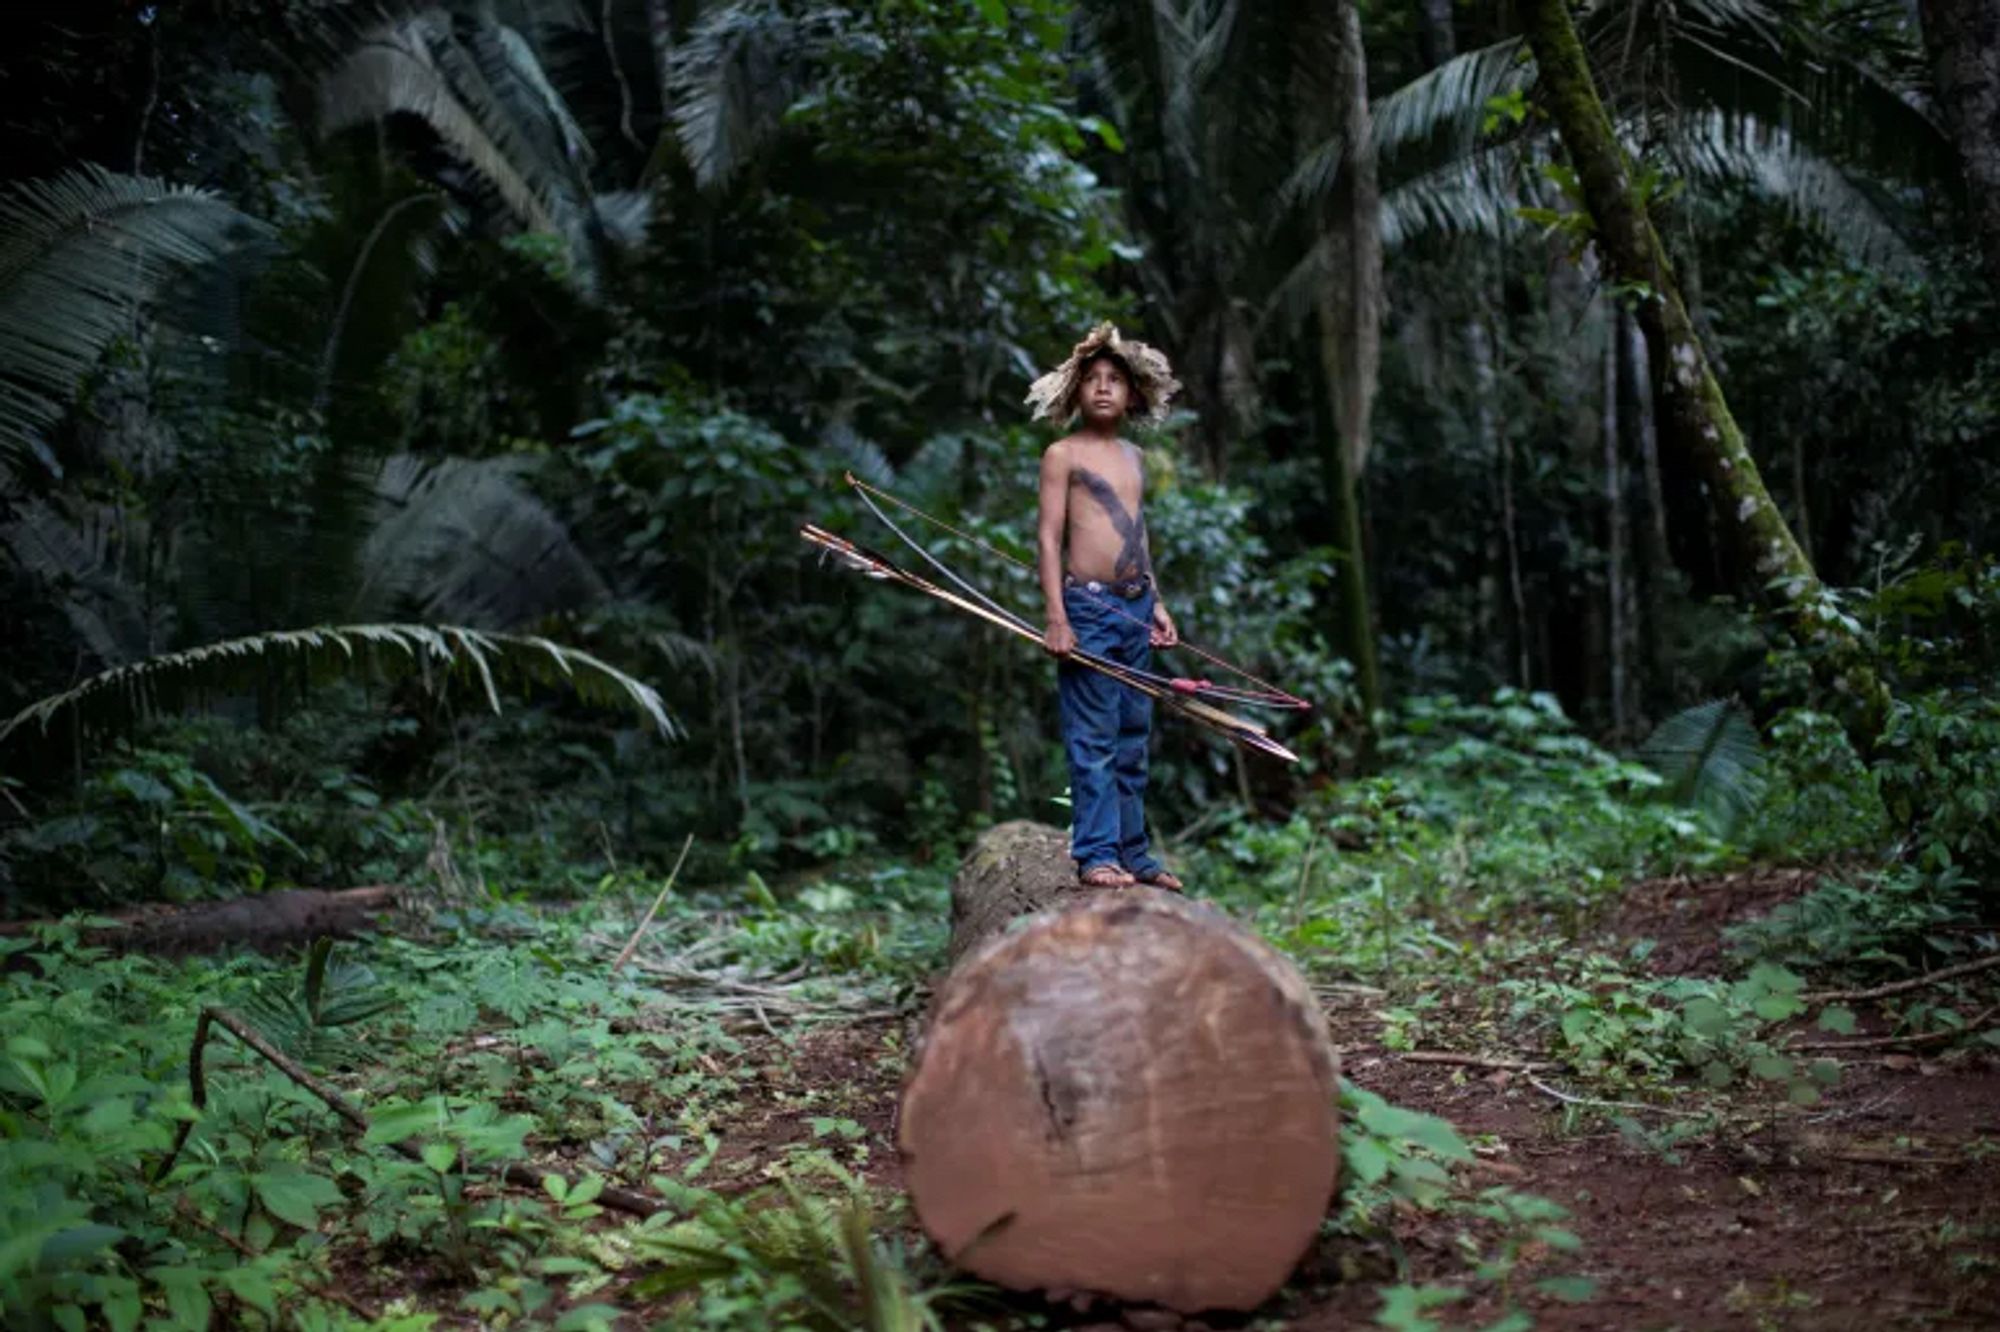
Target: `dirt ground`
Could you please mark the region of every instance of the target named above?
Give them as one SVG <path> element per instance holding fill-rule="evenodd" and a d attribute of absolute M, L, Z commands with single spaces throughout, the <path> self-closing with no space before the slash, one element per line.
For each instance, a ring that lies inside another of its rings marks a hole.
<path fill-rule="evenodd" d="M 1813 1107 L 1781 1110 L 1720 1142 L 1678 1146 L 1679 1164 L 1624 1138 L 1600 1116 L 1580 1116 L 1514 1072 L 1407 1062 L 1378 1044 L 1379 1022 L 1365 1008 L 1344 1006 L 1329 1013 L 1350 1080 L 1400 1105 L 1446 1117 L 1475 1148 L 1480 1162 L 1461 1173 L 1468 1190 L 1497 1185 L 1542 1196 L 1569 1208 L 1583 1251 L 1527 1255 L 1517 1288 L 1555 1272 L 1593 1278 L 1597 1297 L 1575 1306 L 1530 1294 L 1518 1301 L 1546 1329 L 1793 1329 L 2000 1328 L 2000 1059 L 1963 1053 L 1930 1058 L 1891 1052 L 1849 1059 L 1840 1083 Z M 717 1177 L 754 1185 L 796 1145 L 821 1141 L 808 1126 L 814 1116 L 852 1119 L 866 1135 L 845 1147 L 873 1184 L 900 1188 L 891 1121 L 907 1031 L 879 1025 L 812 1032 L 791 1050 L 769 1049 L 758 1096 L 726 1131 Z M 1395 1217 L 1390 1240 L 1327 1239 L 1308 1255 L 1289 1287 L 1254 1317 L 1204 1319 L 1217 1330 L 1279 1320 L 1302 1332 L 1374 1326 L 1383 1284 L 1471 1284 L 1454 1218 L 1413 1212 Z M 1697 974 L 1714 966 L 1718 927 L 1805 891 L 1809 874 L 1771 871 L 1707 879 L 1670 879 L 1634 886 L 1609 924 L 1618 936 L 1657 939 L 1666 969 Z M 1435 1314 L 1446 1327 L 1485 1327 L 1504 1310 L 1493 1296 Z M 1079 1316 L 1027 1302 L 1058 1326 L 1104 1322 L 1103 1310 Z"/>

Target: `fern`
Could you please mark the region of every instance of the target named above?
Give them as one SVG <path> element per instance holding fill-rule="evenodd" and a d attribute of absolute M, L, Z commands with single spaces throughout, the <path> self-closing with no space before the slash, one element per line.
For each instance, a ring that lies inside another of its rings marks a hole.
<path fill-rule="evenodd" d="M 1762 742 L 1747 714 L 1734 700 L 1718 699 L 1697 705 L 1666 718 L 1640 746 L 1636 756 L 1663 777 L 1676 802 L 1703 810 L 1725 834 L 1758 805 L 1766 789 L 1765 758 Z"/>
<path fill-rule="evenodd" d="M 473 678 L 492 711 L 501 711 L 500 681 L 566 685 L 590 702 L 622 702 L 639 710 L 665 738 L 680 734 L 655 689 L 595 657 L 541 638 L 482 631 L 463 627 L 391 623 L 315 627 L 228 640 L 115 668 L 28 706 L 0 727 L 0 744 L 29 725 L 44 732 L 57 716 L 70 712 L 83 730 L 121 731 L 145 717 L 215 695 L 242 692 L 267 681 L 272 665 L 293 663 L 319 672 L 351 674 L 368 667 L 383 677 L 420 676 L 427 684 L 455 675 Z"/>
<path fill-rule="evenodd" d="M 0 192 L 0 465 L 27 451 L 56 466 L 40 436 L 65 415 L 83 383 L 115 340 L 135 334 L 139 310 L 178 272 L 213 262 L 258 228 L 256 224 L 209 192 L 86 166 L 50 179 L 17 183 Z"/>
<path fill-rule="evenodd" d="M 948 1301 L 969 1303 L 978 1289 L 967 1284 L 921 1289 L 902 1250 L 875 1240 L 873 1210 L 861 1184 L 834 1168 L 847 1196 L 835 1200 L 809 1194 L 791 1179 L 782 1179 L 775 1193 L 733 1200 L 690 1188 L 677 1190 L 692 1216 L 668 1229 L 642 1234 L 637 1241 L 651 1268 L 634 1286 L 642 1298 L 661 1298 L 715 1283 L 727 1283 L 763 1299 L 764 1311 L 774 1324 L 823 1332 L 943 1332 L 938 1307 Z"/>
<path fill-rule="evenodd" d="M 449 15 L 433 11 L 382 26 L 369 33 L 345 61 L 322 80 L 318 90 L 320 125 L 328 131 L 404 112 L 424 120 L 455 154 L 484 179 L 523 222 L 535 230 L 562 231 L 551 201 L 569 185 L 564 167 L 523 121 L 503 93 L 478 75 L 471 56 L 452 35 Z"/>
<path fill-rule="evenodd" d="M 426 616 L 481 628 L 498 628 L 527 622 L 564 609 L 582 609 L 602 599 L 607 589 L 596 570 L 573 542 L 565 525 L 521 483 L 524 458 L 425 460 L 412 455 L 397 455 L 384 462 L 376 485 L 381 514 L 361 552 L 362 605 L 393 613 L 412 603 Z"/>

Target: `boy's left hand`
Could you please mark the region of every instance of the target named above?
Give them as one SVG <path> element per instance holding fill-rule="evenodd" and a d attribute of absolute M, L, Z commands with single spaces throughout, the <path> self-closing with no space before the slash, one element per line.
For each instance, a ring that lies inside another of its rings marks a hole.
<path fill-rule="evenodd" d="M 1151 645 L 1155 647 L 1173 647 L 1179 642 L 1178 633 L 1172 617 L 1163 604 L 1156 602 L 1153 609 L 1150 636 Z"/>

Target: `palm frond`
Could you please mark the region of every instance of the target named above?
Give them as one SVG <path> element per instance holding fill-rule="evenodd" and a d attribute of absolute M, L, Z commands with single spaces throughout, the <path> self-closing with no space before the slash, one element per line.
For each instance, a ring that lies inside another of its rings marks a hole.
<path fill-rule="evenodd" d="M 452 35 L 447 17 L 429 12 L 375 29 L 318 87 L 319 125 L 329 131 L 400 113 L 422 118 L 455 154 L 492 187 L 521 220 L 536 230 L 561 231 L 550 200 L 568 183 L 564 165 L 540 152 L 513 112 L 484 81 L 473 76 L 475 64 Z"/>
<path fill-rule="evenodd" d="M 328 626 L 260 634 L 163 655 L 107 671 L 29 705 L 0 726 L 0 743 L 28 727 L 44 732 L 56 718 L 68 713 L 84 733 L 127 731 L 136 721 L 215 697 L 243 693 L 267 682 L 271 668 L 297 668 L 330 675 L 372 674 L 385 680 L 415 676 L 433 687 L 457 676 L 473 680 L 491 710 L 501 711 L 501 683 L 566 686 L 590 703 L 631 705 L 649 720 L 664 738 L 681 733 L 654 688 L 589 654 L 540 637 L 506 634 L 455 626 L 384 623 Z"/>
<path fill-rule="evenodd" d="M 1640 746 L 1636 756 L 1665 779 L 1670 795 L 1679 803 L 1704 810 L 1725 833 L 1756 806 L 1765 792 L 1765 757 L 1761 740 L 1747 713 L 1734 700 L 1718 699 L 1693 706 L 1663 720 Z"/>
<path fill-rule="evenodd" d="M 1409 148 L 1442 140 L 1451 154 L 1467 154 L 1478 141 L 1490 99 L 1531 86 L 1537 73 L 1522 38 L 1512 38 L 1455 56 L 1384 96 L 1373 106 L 1373 135 L 1377 153 L 1386 165 Z M 1331 180 L 1331 164 L 1323 160 L 1328 147 L 1317 162 L 1311 156 L 1301 165 L 1300 174 Z"/>
<path fill-rule="evenodd" d="M 117 546 L 144 545 L 143 532 L 131 530 L 138 520 L 99 505 L 76 501 L 61 508 L 48 501 L 36 499 L 16 505 L 12 517 L 0 526 L 0 542 L 17 566 L 44 582 L 80 640 L 98 661 L 110 667 L 132 660 L 172 632 L 172 610 L 159 598 L 147 598 L 141 587 L 121 574 L 115 559 Z"/>
<path fill-rule="evenodd" d="M 1757 121 L 1754 117 L 1711 111 L 1684 117 L 1672 139 L 1676 154 L 1691 177 L 1712 181 L 1743 181 L 1792 211 L 1800 222 L 1817 229 L 1857 259 L 1912 274 L 1922 270 L 1922 260 L 1889 218 L 1833 163 L 1804 149 L 1789 130 Z"/>
<path fill-rule="evenodd" d="M 896 470 L 879 444 L 860 435 L 846 422 L 838 422 L 827 427 L 822 433 L 821 444 L 834 462 L 874 485 L 885 487 L 895 485 Z"/>
<path fill-rule="evenodd" d="M 405 454 L 384 461 L 375 486 L 381 513 L 361 551 L 362 610 L 394 612 L 411 605 L 427 616 L 478 628 L 497 628 L 525 623 L 562 610 L 586 607 L 602 599 L 607 589 L 593 566 L 573 542 L 566 526 L 522 484 L 525 458 L 429 459 Z"/>
<path fill-rule="evenodd" d="M 40 436 L 66 414 L 78 391 L 112 342 L 135 333 L 137 313 L 175 273 L 215 261 L 258 226 L 209 192 L 85 166 L 46 180 L 20 182 L 0 192 L 0 465 L 26 450 L 55 465 Z"/>
<path fill-rule="evenodd" d="M 242 1012 L 276 1047 L 298 1059 L 323 1062 L 354 1057 L 361 1052 L 361 1044 L 347 1029 L 397 1007 L 401 998 L 365 965 L 332 960 L 335 941 L 326 935 L 312 941 L 301 973 L 296 980 L 283 974 L 258 983 L 239 1003 Z"/>
<path fill-rule="evenodd" d="M 669 114 L 677 142 L 700 187 L 715 188 L 724 184 L 776 134 L 784 114 L 803 90 L 803 73 L 829 17 L 816 9 L 795 14 L 768 0 L 750 0 L 718 8 L 702 20 L 675 51 L 668 79 L 673 101 Z"/>

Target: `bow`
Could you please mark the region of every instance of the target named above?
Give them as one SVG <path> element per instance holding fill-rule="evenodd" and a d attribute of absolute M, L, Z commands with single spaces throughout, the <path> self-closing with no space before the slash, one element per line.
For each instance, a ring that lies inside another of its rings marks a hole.
<path fill-rule="evenodd" d="M 801 526 L 799 535 L 843 565 L 874 579 L 898 582 L 1039 646 L 1043 637 L 1025 619 L 967 582 L 907 533 L 874 502 L 879 496 L 1014 564 L 1032 569 L 1027 563 L 847 473 L 845 479 L 875 516 L 958 590 L 946 588 L 899 566 L 879 553 L 810 523 Z M 1079 648 L 1065 659 L 1106 676 L 1155 699 L 1163 707 L 1218 732 L 1238 744 L 1295 763 L 1299 757 L 1270 736 L 1266 727 L 1215 706 L 1216 702 L 1297 710 L 1309 709 L 1311 704 L 1185 641 L 1185 649 L 1259 686 L 1255 689 L 1232 688 L 1201 679 L 1174 677 L 1118 663 Z M 1108 598 L 1096 594 L 1113 612 L 1143 624 Z"/>

